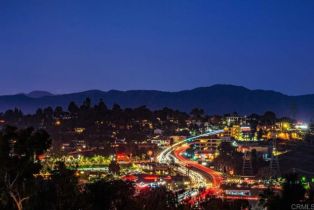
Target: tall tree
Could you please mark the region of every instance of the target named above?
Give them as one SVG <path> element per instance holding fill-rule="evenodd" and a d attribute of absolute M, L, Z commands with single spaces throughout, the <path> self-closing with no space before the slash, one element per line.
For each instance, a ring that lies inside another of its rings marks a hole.
<path fill-rule="evenodd" d="M 53 188 L 54 192 L 55 210 L 65 210 L 63 209 L 71 210 L 75 210 L 80 209 L 80 193 L 78 187 L 78 180 L 76 176 L 75 175 L 75 171 L 67 169 L 64 163 L 62 162 L 58 162 L 56 167 L 52 172 L 51 181 Z"/>
<path fill-rule="evenodd" d="M 79 108 L 76 104 L 75 102 L 71 101 L 68 107 L 68 111 L 73 115 L 77 114 L 79 112 Z"/>
<path fill-rule="evenodd" d="M 82 111 L 85 111 L 90 109 L 91 107 L 91 100 L 88 96 L 83 102 L 83 103 L 80 108 Z"/>
<path fill-rule="evenodd" d="M 102 114 L 106 111 L 108 110 L 108 109 L 104 101 L 102 100 L 104 99 L 100 99 L 99 103 L 95 106 L 96 111 L 101 114 Z"/>
<path fill-rule="evenodd" d="M 36 184 L 33 189 L 34 190 L 34 194 L 31 198 L 27 206 L 27 209 L 34 210 L 41 210 L 45 209 L 54 210 L 73 210 L 86 209 L 84 203 L 83 194 L 79 191 L 78 184 L 78 180 L 74 173 L 77 173 L 73 170 L 66 169 L 64 162 L 57 162 L 55 167 L 51 171 L 49 179 L 44 179 L 40 177 L 36 179 Z"/>
<path fill-rule="evenodd" d="M 6 197 L 8 202 L 1 205 L 11 205 L 15 207 L 13 209 L 22 210 L 24 204 L 32 195 L 32 189 L 35 181 L 34 174 L 40 173 L 41 165 L 38 158 L 50 147 L 51 142 L 49 136 L 45 131 L 41 130 L 36 131 L 32 128 L 20 129 L 19 131 L 17 128 L 8 126 L 3 129 L 0 133 L 0 186 L 2 186 L 1 193 L 3 197 Z"/>
<path fill-rule="evenodd" d="M 63 114 L 63 108 L 61 106 L 57 106 L 54 111 L 54 116 L 58 118 L 62 116 L 61 115 Z"/>
<path fill-rule="evenodd" d="M 43 111 L 46 116 L 47 117 L 52 118 L 53 112 L 53 108 L 50 106 L 47 107 L 43 110 L 45 111 Z"/>
<path fill-rule="evenodd" d="M 276 121 L 276 114 L 274 112 L 268 111 L 267 112 L 266 111 L 262 117 L 263 122 L 267 124 L 274 124 Z"/>

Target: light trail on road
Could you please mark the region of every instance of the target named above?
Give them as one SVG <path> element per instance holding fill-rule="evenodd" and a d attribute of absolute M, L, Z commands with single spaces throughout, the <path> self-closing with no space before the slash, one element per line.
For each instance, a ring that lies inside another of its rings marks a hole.
<path fill-rule="evenodd" d="M 223 190 L 221 189 L 221 185 L 223 182 L 223 178 L 221 173 L 197 163 L 197 162 L 189 160 L 181 155 L 186 151 L 186 149 L 190 147 L 186 145 L 182 145 L 174 150 L 174 156 L 182 163 L 193 168 L 195 168 L 210 176 L 212 182 L 212 186 L 207 185 L 206 189 L 202 194 L 198 196 L 200 199 L 204 199 L 209 195 L 214 195 L 220 198 L 232 200 L 243 200 L 255 201 L 259 200 L 259 196 L 235 196 L 223 195 Z"/>
<path fill-rule="evenodd" d="M 176 169 L 181 173 L 183 173 L 189 170 L 188 175 L 196 188 L 204 187 L 205 191 L 200 194 L 194 189 L 192 189 L 179 196 L 180 198 L 185 199 L 189 197 L 192 204 L 206 198 L 209 195 L 214 195 L 220 198 L 235 200 L 240 199 L 250 200 L 255 201 L 260 198 L 257 196 L 231 196 L 223 195 L 223 190 L 221 189 L 221 185 L 223 182 L 223 177 L 221 173 L 190 160 L 182 156 L 182 155 L 189 146 L 184 144 L 191 142 L 196 139 L 207 136 L 214 135 L 221 133 L 224 130 L 215 130 L 217 131 L 212 131 L 200 135 L 185 139 L 181 141 L 176 143 L 162 151 L 157 157 L 157 162 L 162 163 L 170 164 L 172 160 L 180 166 Z M 203 175 L 206 173 L 207 177 Z"/>
<path fill-rule="evenodd" d="M 170 155 L 173 150 L 177 147 L 183 144 L 194 140 L 198 138 L 211 135 L 215 135 L 220 133 L 224 131 L 222 130 L 218 130 L 216 131 L 212 131 L 199 135 L 185 139 L 174 144 L 162 151 L 161 152 L 157 157 L 157 162 L 162 163 L 169 163 L 170 159 Z"/>
<path fill-rule="evenodd" d="M 184 151 L 185 152 L 188 147 L 189 146 L 182 146 L 174 150 L 174 154 L 176 158 L 180 160 L 183 164 L 192 168 L 194 167 L 195 168 L 210 176 L 211 178 L 212 186 L 208 186 L 205 188 L 209 189 L 216 194 L 220 192 L 221 192 L 220 187 L 222 183 L 223 179 L 222 174 L 214 170 L 197 163 L 197 162 L 189 160 L 181 155 Z"/>
<path fill-rule="evenodd" d="M 201 195 L 202 199 L 209 191 L 213 189 L 211 185 L 209 180 L 200 172 L 196 170 L 191 170 L 187 167 L 186 160 L 184 162 L 181 156 L 172 155 L 173 152 L 178 148 L 179 148 L 186 143 L 190 142 L 201 137 L 202 137 L 219 134 L 220 133 L 224 131 L 222 130 L 215 130 L 217 131 L 212 131 L 203 134 L 188 138 L 176 143 L 162 151 L 157 157 L 157 162 L 170 164 L 171 162 L 171 157 L 179 166 L 178 171 L 180 171 L 180 173 L 185 172 L 189 170 L 188 174 L 191 180 L 197 188 L 203 187 L 209 190 L 207 190 Z M 198 193 L 195 193 L 195 190 L 191 190 L 189 194 L 191 198 L 192 197 L 198 196 Z M 214 179 L 215 186 L 219 184 L 220 182 L 220 178 L 214 176 L 213 181 Z M 213 174 L 216 176 L 218 176 L 218 174 L 214 174 L 214 171 L 210 169 L 211 171 L 204 172 L 210 175 Z M 202 170 L 204 166 L 199 165 L 201 166 L 196 166 L 195 168 L 202 171 Z M 213 191 L 216 193 L 218 189 Z M 196 165 L 198 163 L 192 162 Z M 212 172 L 210 173 L 207 172 Z M 182 196 L 185 197 L 187 196 Z"/>

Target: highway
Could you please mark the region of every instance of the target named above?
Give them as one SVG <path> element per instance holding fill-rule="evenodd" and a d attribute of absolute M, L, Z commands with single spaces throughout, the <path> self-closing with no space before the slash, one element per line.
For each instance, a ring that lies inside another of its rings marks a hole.
<path fill-rule="evenodd" d="M 222 174 L 210 168 L 204 166 L 183 156 L 184 152 L 189 148 L 188 143 L 198 138 L 206 136 L 215 135 L 224 131 L 222 130 L 215 130 L 217 131 L 212 131 L 200 135 L 185 139 L 181 141 L 176 143 L 162 151 L 157 157 L 157 162 L 169 164 L 173 161 L 180 166 L 176 169 L 181 173 L 186 174 L 187 171 L 189 171 L 188 175 L 193 183 L 193 188 L 180 195 L 179 196 L 179 202 L 187 198 L 190 198 L 192 203 L 194 203 L 201 199 L 203 199 L 208 195 L 214 195 L 221 198 L 234 200 L 241 199 L 245 199 L 251 201 L 256 201 L 260 198 L 257 196 L 227 196 L 223 194 L 221 187 L 223 180 Z M 206 189 L 200 194 L 195 189 L 202 187 Z"/>
<path fill-rule="evenodd" d="M 197 163 L 198 162 L 192 161 L 190 160 L 182 156 L 182 155 L 188 147 L 189 146 L 182 146 L 177 148 L 174 151 L 174 156 L 183 164 L 190 168 L 190 170 L 194 170 L 204 176 L 203 174 L 208 175 L 204 177 L 210 177 L 210 180 L 211 184 L 207 184 L 206 189 L 207 193 L 212 192 L 210 193 L 217 194 L 221 192 L 220 187 L 221 183 L 222 185 L 223 178 L 221 174 L 221 173 L 209 168 Z"/>
<path fill-rule="evenodd" d="M 192 141 L 198 138 L 211 135 L 215 135 L 220 133 L 224 131 L 222 130 L 218 130 L 214 131 L 211 131 L 203 134 L 188 138 L 176 143 L 162 151 L 157 157 L 157 162 L 162 163 L 170 163 L 170 158 L 171 152 L 172 152 L 178 147 L 184 144 Z"/>
<path fill-rule="evenodd" d="M 207 194 L 210 192 L 214 194 L 220 192 L 220 185 L 222 182 L 222 177 L 220 173 L 199 164 L 197 162 L 191 161 L 183 157 L 181 154 L 188 148 L 187 143 L 191 142 L 196 139 L 201 137 L 219 134 L 224 130 L 215 130 L 217 131 L 212 131 L 200 135 L 185 139 L 181 141 L 176 143 L 162 151 L 157 157 L 157 162 L 162 163 L 170 164 L 172 160 L 179 165 L 178 170 L 179 172 L 184 173 L 189 170 L 188 174 L 195 188 L 203 187 L 206 189 L 203 195 Z M 198 195 L 192 189 L 193 195 Z"/>

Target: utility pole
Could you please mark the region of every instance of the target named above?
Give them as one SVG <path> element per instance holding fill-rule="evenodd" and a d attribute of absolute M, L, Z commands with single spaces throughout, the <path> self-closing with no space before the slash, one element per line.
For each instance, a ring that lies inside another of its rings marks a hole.
<path fill-rule="evenodd" d="M 280 175 L 280 168 L 278 156 L 274 154 L 277 150 L 276 137 L 273 133 L 273 136 L 271 148 L 271 152 L 270 167 L 269 165 L 270 169 L 270 173 L 272 177 L 276 177 Z"/>
<path fill-rule="evenodd" d="M 251 157 L 250 152 L 245 152 L 244 156 L 243 157 L 242 173 L 243 176 L 252 176 L 253 174 L 253 170 Z"/>

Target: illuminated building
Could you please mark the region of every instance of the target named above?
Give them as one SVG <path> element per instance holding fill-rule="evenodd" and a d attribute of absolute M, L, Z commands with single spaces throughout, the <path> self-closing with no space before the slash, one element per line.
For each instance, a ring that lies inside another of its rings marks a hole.
<path fill-rule="evenodd" d="M 171 139 L 167 138 L 166 140 L 166 138 L 162 138 L 158 136 L 158 137 L 152 139 L 149 141 L 153 144 L 155 144 L 159 147 L 165 147 L 170 146 L 171 142 Z"/>
<path fill-rule="evenodd" d="M 276 125 L 277 129 L 279 129 L 281 131 L 289 131 L 291 128 L 291 124 L 289 122 L 283 121 L 281 122 L 277 122 Z"/>
<path fill-rule="evenodd" d="M 120 164 L 126 163 L 130 163 L 130 161 L 131 161 L 129 156 L 125 153 L 123 152 L 118 152 L 120 153 L 116 153 L 116 161 Z"/>
<path fill-rule="evenodd" d="M 225 127 L 224 129 L 224 133 L 222 135 L 223 138 L 227 140 L 233 139 L 240 140 L 250 140 L 251 136 L 251 128 L 248 126 L 232 125 L 234 126 L 229 127 Z"/>
<path fill-rule="evenodd" d="M 230 135 L 232 137 L 235 139 L 238 139 L 238 141 L 241 137 L 241 127 L 238 125 L 234 125 L 229 129 L 231 130 Z"/>
<path fill-rule="evenodd" d="M 245 115 L 244 117 L 240 116 L 237 114 L 230 114 L 232 115 L 225 116 L 223 122 L 224 124 L 228 126 L 237 125 L 243 125 L 247 124 L 248 119 L 249 120 Z"/>
<path fill-rule="evenodd" d="M 222 141 L 223 141 L 222 139 L 212 138 L 200 138 L 192 143 L 191 146 L 195 151 L 195 158 L 203 160 L 207 160 L 212 161 L 218 154 L 218 148 Z"/>

